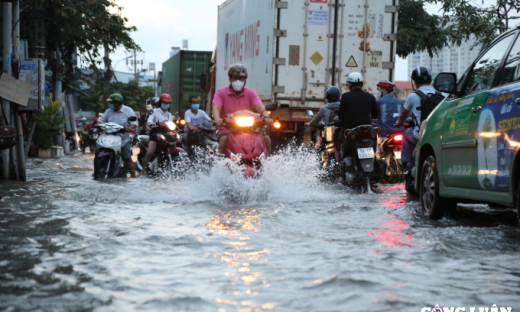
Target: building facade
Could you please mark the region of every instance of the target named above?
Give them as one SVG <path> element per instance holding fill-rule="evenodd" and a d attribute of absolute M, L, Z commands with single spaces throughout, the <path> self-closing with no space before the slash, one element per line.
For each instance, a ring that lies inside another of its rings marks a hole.
<path fill-rule="evenodd" d="M 432 71 L 432 75 L 434 76 L 439 73 L 444 72 L 453 72 L 457 74 L 457 77 L 461 77 L 469 66 L 475 59 L 478 55 L 481 49 L 481 46 L 473 46 L 475 42 L 474 36 L 471 36 L 469 40 L 463 43 L 459 46 L 453 45 L 449 47 L 444 47 L 438 54 L 430 57 L 427 51 L 412 54 L 408 56 L 408 74 L 416 67 L 420 65 L 427 66 Z"/>

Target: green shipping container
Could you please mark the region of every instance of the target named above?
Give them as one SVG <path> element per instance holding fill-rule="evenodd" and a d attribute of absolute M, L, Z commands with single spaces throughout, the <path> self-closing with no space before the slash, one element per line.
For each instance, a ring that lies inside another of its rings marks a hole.
<path fill-rule="evenodd" d="M 161 94 L 166 93 L 170 94 L 172 98 L 172 105 L 170 110 L 174 115 L 176 111 L 183 117 L 185 112 L 190 109 L 189 98 L 192 96 L 200 96 L 200 109 L 206 110 L 206 85 L 209 75 L 209 68 L 212 55 L 212 51 L 190 51 L 182 50 L 162 64 L 162 79 Z"/>

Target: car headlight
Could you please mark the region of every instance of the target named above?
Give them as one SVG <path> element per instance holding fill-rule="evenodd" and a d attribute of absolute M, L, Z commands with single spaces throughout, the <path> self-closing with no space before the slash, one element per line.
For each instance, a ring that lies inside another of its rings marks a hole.
<path fill-rule="evenodd" d="M 171 131 L 174 131 L 176 129 L 176 125 L 172 122 L 168 121 L 167 123 L 166 121 L 166 124 Z"/>
<path fill-rule="evenodd" d="M 243 127 L 249 127 L 253 125 L 254 123 L 254 117 L 248 116 L 246 117 L 235 117 L 235 120 L 238 125 L 238 126 Z"/>

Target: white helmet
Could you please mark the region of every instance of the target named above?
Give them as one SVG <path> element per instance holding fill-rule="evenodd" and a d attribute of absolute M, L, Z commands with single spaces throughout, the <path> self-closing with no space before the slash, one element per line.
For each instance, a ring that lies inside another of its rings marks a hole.
<path fill-rule="evenodd" d="M 80 120 L 85 121 L 87 120 L 86 117 L 84 117 Z"/>
<path fill-rule="evenodd" d="M 363 78 L 361 74 L 357 72 L 352 72 L 354 73 L 349 74 L 347 81 L 351 83 L 359 83 L 363 82 Z"/>

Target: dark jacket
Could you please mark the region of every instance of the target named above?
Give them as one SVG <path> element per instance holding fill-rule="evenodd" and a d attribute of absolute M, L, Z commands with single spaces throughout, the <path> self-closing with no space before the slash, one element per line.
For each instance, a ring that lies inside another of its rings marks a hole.
<path fill-rule="evenodd" d="M 374 96 L 358 88 L 343 94 L 341 98 L 341 102 L 338 116 L 344 123 L 343 128 L 351 129 L 361 125 L 367 125 L 372 123 L 372 119 L 376 119 L 378 115 L 376 100 Z"/>
<path fill-rule="evenodd" d="M 340 106 L 340 102 L 336 102 L 332 103 L 328 103 L 320 108 L 319 112 L 318 113 L 308 125 L 310 127 L 316 127 L 323 118 L 326 126 L 328 123 L 332 122 L 333 116 L 334 115 L 337 115 Z M 337 112 L 334 114 L 334 111 Z"/>

